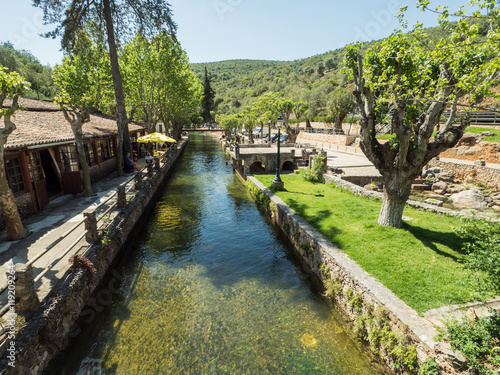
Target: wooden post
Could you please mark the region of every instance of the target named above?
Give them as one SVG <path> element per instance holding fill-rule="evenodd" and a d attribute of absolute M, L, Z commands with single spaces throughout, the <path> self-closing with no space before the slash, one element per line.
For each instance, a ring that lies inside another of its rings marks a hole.
<path fill-rule="evenodd" d="M 142 190 L 143 185 L 142 184 L 142 173 L 136 173 L 134 177 L 135 179 L 135 189 L 138 190 Z"/>

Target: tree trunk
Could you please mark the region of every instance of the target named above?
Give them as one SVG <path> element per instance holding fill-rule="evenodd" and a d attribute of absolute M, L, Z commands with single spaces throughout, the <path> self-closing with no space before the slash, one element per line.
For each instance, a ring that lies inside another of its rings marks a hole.
<path fill-rule="evenodd" d="M 173 122 L 172 131 L 172 137 L 177 140 L 181 139 L 182 127 L 182 122 L 176 121 Z"/>
<path fill-rule="evenodd" d="M 93 195 L 91 183 L 90 169 L 85 156 L 83 137 L 81 126 L 79 127 L 73 128 L 74 133 L 75 137 L 75 141 L 78 153 L 79 161 L 82 169 L 83 179 L 83 187 L 85 196 L 89 197 Z M 95 157 L 99 157 L 96 154 Z"/>
<path fill-rule="evenodd" d="M 103 7 L 106 26 L 112 77 L 114 86 L 115 96 L 117 107 L 118 148 L 117 163 L 118 175 L 123 176 L 122 158 L 126 153 L 131 152 L 131 147 L 128 129 L 127 118 L 122 82 L 115 39 L 114 27 L 112 17 L 110 5 L 110 0 L 103 0 Z"/>
<path fill-rule="evenodd" d="M 393 226 L 401 229 L 403 212 L 405 205 L 411 191 L 411 185 L 414 179 L 412 176 L 412 178 L 399 176 L 396 174 L 385 178 L 384 179 L 384 195 L 381 210 L 379 216 L 378 223 L 383 226 Z"/>
<path fill-rule="evenodd" d="M 343 129 L 342 130 L 343 118 L 336 118 L 335 121 L 334 126 L 334 130 L 339 131 L 337 132 L 341 133 Z"/>
<path fill-rule="evenodd" d="M 306 117 L 305 122 L 306 120 L 306 128 L 310 128 L 312 127 L 309 119 Z"/>
<path fill-rule="evenodd" d="M 7 176 L 5 168 L 4 152 L 4 146 L 7 140 L 6 136 L 0 139 L 0 204 L 5 220 L 7 232 L 7 240 L 14 241 L 27 237 L 30 233 L 23 226 L 17 207 L 14 196 L 10 188 L 7 180 Z"/>
<path fill-rule="evenodd" d="M 300 133 L 300 129 L 298 127 L 294 128 L 288 126 L 286 129 L 288 136 L 289 134 L 288 142 L 291 143 L 295 143 L 299 133 Z"/>

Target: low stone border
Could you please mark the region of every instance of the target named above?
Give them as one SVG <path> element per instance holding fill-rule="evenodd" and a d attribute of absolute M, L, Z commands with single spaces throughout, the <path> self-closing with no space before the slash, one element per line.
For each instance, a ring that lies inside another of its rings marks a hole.
<path fill-rule="evenodd" d="M 461 163 L 457 163 L 449 161 L 436 159 L 432 159 L 427 165 L 440 168 L 444 171 L 451 173 L 458 177 L 467 178 L 469 177 L 474 179 L 475 181 L 480 182 L 487 186 L 493 187 L 496 189 L 500 189 L 500 169 L 487 166 L 480 163 L 475 164 Z"/>
<path fill-rule="evenodd" d="M 374 353 L 379 355 L 394 374 L 416 374 L 419 366 L 429 358 L 433 358 L 447 374 L 460 373 L 452 366 L 460 367 L 464 364 L 456 358 L 461 356 L 433 340 L 437 333 L 433 324 L 424 318 L 420 317 L 416 311 L 407 305 L 392 292 L 331 243 L 325 240 L 317 230 L 299 216 L 278 197 L 252 176 L 248 176 L 247 184 L 260 207 L 291 243 L 296 253 L 307 267 L 324 285 L 326 292 L 352 321 L 354 331 L 369 343 Z M 380 198 L 381 193 L 368 191 L 332 176 L 336 183 L 352 191 L 357 195 Z"/>

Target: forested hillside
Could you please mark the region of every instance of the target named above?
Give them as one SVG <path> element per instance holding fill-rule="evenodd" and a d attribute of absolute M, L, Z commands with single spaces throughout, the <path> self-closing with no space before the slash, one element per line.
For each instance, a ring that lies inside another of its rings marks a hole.
<path fill-rule="evenodd" d="M 239 113 L 242 107 L 250 105 L 261 95 L 268 91 L 281 92 L 288 98 L 295 101 L 303 101 L 309 104 L 308 118 L 312 119 L 324 116 L 329 116 L 329 103 L 336 94 L 343 91 L 350 91 L 351 82 L 341 71 L 346 48 L 342 48 L 299 60 L 291 61 L 241 60 L 235 60 L 207 63 L 191 64 L 191 68 L 199 78 L 203 78 L 205 66 L 212 77 L 212 86 L 216 93 L 216 99 L 219 103 L 218 110 L 223 113 Z M 437 40 L 447 37 L 447 33 L 440 28 L 430 28 L 426 30 L 428 40 Z M 364 43 L 364 49 L 371 47 L 376 41 Z"/>
<path fill-rule="evenodd" d="M 16 50 L 11 43 L 5 42 L 7 43 L 0 44 L 0 65 L 8 69 L 9 73 L 15 71 L 24 77 L 31 85 L 31 90 L 28 90 L 28 95 L 40 99 L 52 99 L 54 95 L 54 85 L 52 79 L 52 67 L 42 65 L 39 60 L 28 51 L 24 50 Z"/>

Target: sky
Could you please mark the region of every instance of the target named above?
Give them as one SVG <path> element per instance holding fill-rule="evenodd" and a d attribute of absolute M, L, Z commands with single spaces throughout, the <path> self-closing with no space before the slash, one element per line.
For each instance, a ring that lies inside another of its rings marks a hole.
<path fill-rule="evenodd" d="M 356 41 L 367 41 L 381 39 L 391 34 L 398 25 L 396 16 L 401 6 L 408 4 L 407 17 L 411 24 L 418 20 L 428 26 L 437 26 L 437 15 L 428 12 L 423 13 L 415 7 L 415 0 L 310 0 L 306 1 L 290 0 L 170 0 L 175 20 L 178 26 L 178 38 L 182 46 L 186 50 L 191 62 L 198 63 L 235 59 L 294 60 L 305 58 L 339 48 Z M 52 30 L 54 27 L 43 25 L 43 16 L 40 9 L 32 7 L 32 0 L 0 0 L 2 4 L 2 11 L 4 15 L 0 24 L 0 42 L 11 41 L 17 49 L 27 49 L 44 64 L 54 65 L 61 61 L 60 41 L 40 37 L 39 34 Z M 441 0 L 440 4 L 451 5 L 451 9 L 456 9 L 461 2 L 454 0 Z"/>

